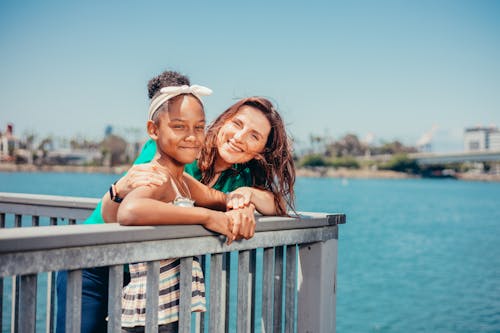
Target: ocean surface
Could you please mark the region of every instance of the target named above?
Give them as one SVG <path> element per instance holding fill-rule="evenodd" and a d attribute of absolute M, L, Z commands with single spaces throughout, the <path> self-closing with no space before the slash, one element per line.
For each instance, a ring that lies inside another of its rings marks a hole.
<path fill-rule="evenodd" d="M 339 240 L 337 290 L 337 332 L 500 332 L 500 183 L 469 182 L 450 180 L 413 179 L 409 180 L 368 180 L 313 178 L 299 178 L 296 183 L 297 209 L 303 211 L 315 211 L 347 214 L 347 223 L 339 227 Z M 94 197 L 100 197 L 118 176 L 103 174 L 26 173 L 0 173 L 0 192 L 13 192 Z"/>

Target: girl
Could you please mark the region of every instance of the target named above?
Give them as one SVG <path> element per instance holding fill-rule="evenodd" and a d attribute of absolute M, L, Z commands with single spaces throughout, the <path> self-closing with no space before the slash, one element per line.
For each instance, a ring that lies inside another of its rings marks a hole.
<path fill-rule="evenodd" d="M 117 214 L 117 221 L 124 225 L 191 224 L 201 224 L 208 229 L 227 236 L 229 242 L 234 239 L 231 229 L 231 221 L 230 214 L 194 206 L 194 199 L 200 189 L 184 172 L 185 165 L 194 161 L 198 155 L 204 141 L 205 123 L 204 109 L 197 94 L 208 92 L 202 86 L 183 87 L 165 87 L 152 99 L 149 118 L 147 125 L 148 135 L 156 142 L 157 152 L 150 165 L 155 167 L 157 172 L 165 176 L 166 181 L 158 186 L 142 185 L 132 190 L 120 204 Z M 127 332 L 143 332 L 145 324 L 146 300 L 145 296 L 147 263 L 135 263 L 130 265 L 131 282 L 124 288 L 122 300 L 122 331 Z M 158 322 L 160 332 L 177 332 L 179 289 L 179 259 L 169 259 L 160 261 L 160 280 Z M 203 274 L 199 263 L 195 258 L 193 265 L 192 311 L 205 311 L 204 287 Z"/>

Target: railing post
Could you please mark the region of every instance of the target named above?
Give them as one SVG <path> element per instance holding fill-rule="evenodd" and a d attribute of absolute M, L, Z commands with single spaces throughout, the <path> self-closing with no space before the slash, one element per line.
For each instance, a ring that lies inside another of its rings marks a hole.
<path fill-rule="evenodd" d="M 251 300 L 249 297 L 249 289 L 250 255 L 250 251 L 246 250 L 246 251 L 239 251 L 238 268 L 238 274 L 237 297 L 237 332 L 248 332 L 250 329 L 250 325 L 249 316 L 251 309 Z"/>
<path fill-rule="evenodd" d="M 158 319 L 159 297 L 159 285 L 160 265 L 160 261 L 151 261 L 147 262 L 146 303 L 146 321 L 145 332 L 149 333 L 158 332 Z"/>
<path fill-rule="evenodd" d="M 212 255 L 211 254 L 210 269 L 210 297 L 209 320 L 209 332 L 213 333 L 216 332 L 224 332 L 224 312 L 223 288 L 225 288 L 225 284 L 223 281 L 223 254 L 217 253 Z"/>
<path fill-rule="evenodd" d="M 180 290 L 179 309 L 179 317 L 178 321 L 179 327 L 178 331 L 181 333 L 187 333 L 191 331 L 191 317 L 192 295 L 192 281 L 193 259 L 192 257 L 187 257 L 183 258 L 180 258 L 180 271 L 179 286 Z"/>
<path fill-rule="evenodd" d="M 297 245 L 288 245 L 286 251 L 286 272 L 285 287 L 286 285 L 285 294 L 285 333 L 294 333 L 295 327 L 295 306 L 296 302 L 297 282 Z"/>
<path fill-rule="evenodd" d="M 19 332 L 26 333 L 34 333 L 36 328 L 36 313 L 37 275 L 35 274 L 28 275 L 23 275 L 20 277 L 19 300 L 19 307 L 18 322 L 17 327 Z"/>
<path fill-rule="evenodd" d="M 70 333 L 76 333 L 80 332 L 81 326 L 81 305 L 82 283 L 82 270 L 68 270 L 66 298 L 66 320 L 65 324 L 66 328 L 65 332 Z"/>
<path fill-rule="evenodd" d="M 282 320 L 283 300 L 283 279 L 284 277 L 283 273 L 284 251 L 284 246 L 279 246 L 275 248 L 275 255 L 274 278 L 274 296 L 273 319 L 273 326 L 274 332 L 281 332 L 283 324 Z"/>
<path fill-rule="evenodd" d="M 337 259 L 337 239 L 331 239 L 326 241 L 301 245 L 299 252 L 301 269 L 303 276 L 303 280 L 298 289 L 298 309 L 297 332 L 331 333 L 336 331 L 335 323 L 336 321 L 336 281 Z"/>
<path fill-rule="evenodd" d="M 273 290 L 274 282 L 274 248 L 270 247 L 271 248 L 265 248 L 263 252 L 263 267 L 262 290 L 262 314 L 263 324 L 262 331 L 268 333 L 273 332 L 273 320 L 274 288 Z"/>
<path fill-rule="evenodd" d="M 109 267 L 109 274 L 108 297 L 108 323 L 107 327 L 109 332 L 121 332 L 121 316 L 122 302 L 121 298 L 122 294 L 123 278 L 123 265 L 114 265 Z"/>

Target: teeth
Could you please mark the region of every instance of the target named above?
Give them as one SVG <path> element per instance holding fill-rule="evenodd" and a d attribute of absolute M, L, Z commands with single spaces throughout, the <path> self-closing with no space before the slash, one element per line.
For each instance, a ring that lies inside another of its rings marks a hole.
<path fill-rule="evenodd" d="M 239 148 L 231 142 L 229 140 L 228 142 L 228 146 L 233 150 L 238 152 L 242 152 L 242 149 Z"/>

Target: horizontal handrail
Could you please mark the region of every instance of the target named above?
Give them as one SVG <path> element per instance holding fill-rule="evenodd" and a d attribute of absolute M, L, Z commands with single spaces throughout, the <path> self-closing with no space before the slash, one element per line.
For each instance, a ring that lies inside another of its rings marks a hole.
<path fill-rule="evenodd" d="M 287 218 L 289 226 L 283 225 L 283 221 L 275 218 L 259 217 L 255 236 L 251 240 L 237 241 L 230 245 L 226 244 L 222 236 L 216 235 L 200 226 L 184 226 L 126 227 L 115 224 L 32 227 L 3 229 L 0 233 L 0 276 L 28 274 L 65 269 L 72 269 L 113 265 L 139 261 L 149 261 L 170 258 L 255 249 L 258 248 L 323 241 L 337 237 L 337 225 L 328 223 L 328 215 L 293 219 Z"/>
<path fill-rule="evenodd" d="M 71 197 L 48 195 L 0 192 L 0 213 L 31 215 L 51 217 L 55 217 L 80 220 L 88 217 L 99 201 L 100 199 L 80 197 Z"/>
<path fill-rule="evenodd" d="M 115 223 L 95 225 L 79 225 L 32 227 L 3 229 L 0 235 L 0 253 L 40 250 L 45 250 L 69 247 L 101 245 L 117 243 L 149 241 L 182 238 L 213 236 L 214 233 L 198 225 L 141 226 L 126 227 Z M 257 217 L 256 232 L 314 228 L 334 225 L 345 222 L 345 215 L 339 214 L 302 213 L 297 217 Z"/>

